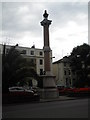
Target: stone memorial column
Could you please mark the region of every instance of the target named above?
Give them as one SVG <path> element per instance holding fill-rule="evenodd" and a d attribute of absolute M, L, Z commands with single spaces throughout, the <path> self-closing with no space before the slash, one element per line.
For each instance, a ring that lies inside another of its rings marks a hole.
<path fill-rule="evenodd" d="M 49 43 L 49 25 L 50 25 L 52 21 L 50 20 L 48 20 L 48 15 L 46 9 L 44 14 L 43 15 L 44 19 L 45 20 L 41 21 L 41 26 L 43 26 L 44 38 L 44 48 L 43 46 L 44 52 L 44 65 L 45 75 L 42 75 L 43 81 L 42 97 L 43 98 L 54 98 L 58 97 L 58 93 L 55 83 L 55 76 L 52 74 L 51 69 L 51 58 L 50 53 L 51 51 Z"/>

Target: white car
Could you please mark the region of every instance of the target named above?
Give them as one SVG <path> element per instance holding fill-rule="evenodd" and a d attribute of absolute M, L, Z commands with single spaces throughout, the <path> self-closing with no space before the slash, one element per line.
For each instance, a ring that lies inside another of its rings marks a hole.
<path fill-rule="evenodd" d="M 25 88 L 16 86 L 17 87 L 10 87 L 9 90 L 11 92 L 29 92 L 34 93 L 32 90 L 26 89 Z"/>

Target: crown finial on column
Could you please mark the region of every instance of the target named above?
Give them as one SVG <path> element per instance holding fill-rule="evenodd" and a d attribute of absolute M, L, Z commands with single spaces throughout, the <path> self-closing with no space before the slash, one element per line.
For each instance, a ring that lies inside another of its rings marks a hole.
<path fill-rule="evenodd" d="M 45 19 L 46 18 L 47 20 L 49 13 L 48 15 L 46 9 L 43 15 Z"/>

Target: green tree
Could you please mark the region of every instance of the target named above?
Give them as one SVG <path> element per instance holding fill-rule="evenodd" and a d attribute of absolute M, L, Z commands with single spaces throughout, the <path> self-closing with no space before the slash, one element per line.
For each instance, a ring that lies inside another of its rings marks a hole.
<path fill-rule="evenodd" d="M 86 84 L 87 86 L 90 81 L 88 77 L 87 78 L 88 74 L 88 70 L 87 69 L 88 65 L 90 65 L 90 46 L 89 45 L 84 43 L 83 45 L 78 46 L 74 48 L 73 49 L 70 56 L 69 57 L 71 61 L 71 65 L 72 71 L 75 71 L 77 75 L 77 79 L 74 85 L 74 86 L 79 87 L 84 87 Z"/>
<path fill-rule="evenodd" d="M 8 92 L 8 88 L 11 86 L 17 85 L 17 83 L 19 83 L 23 85 L 26 81 L 28 77 L 30 81 L 32 77 L 33 78 L 37 80 L 39 79 L 39 77 L 36 72 L 35 69 L 35 67 L 33 63 L 26 60 L 28 59 L 24 58 L 23 58 L 19 51 L 17 50 L 16 49 L 17 46 L 12 46 L 9 50 L 7 54 L 5 51 L 6 45 L 4 45 L 3 48 L 2 63 L 2 91 L 4 92 Z"/>

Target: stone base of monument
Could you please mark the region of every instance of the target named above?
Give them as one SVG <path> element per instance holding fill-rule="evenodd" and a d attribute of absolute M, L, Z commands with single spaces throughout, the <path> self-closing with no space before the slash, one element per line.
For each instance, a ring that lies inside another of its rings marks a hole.
<path fill-rule="evenodd" d="M 55 76 L 48 75 L 44 75 L 42 76 L 43 84 L 43 88 L 39 90 L 40 98 L 45 99 L 58 98 L 59 96 L 59 94 L 55 84 Z"/>
<path fill-rule="evenodd" d="M 59 96 L 59 95 L 56 88 L 54 89 L 55 88 L 51 89 L 46 88 L 48 89 L 40 89 L 39 94 L 40 92 L 40 98 L 43 99 L 52 99 L 60 97 Z"/>

